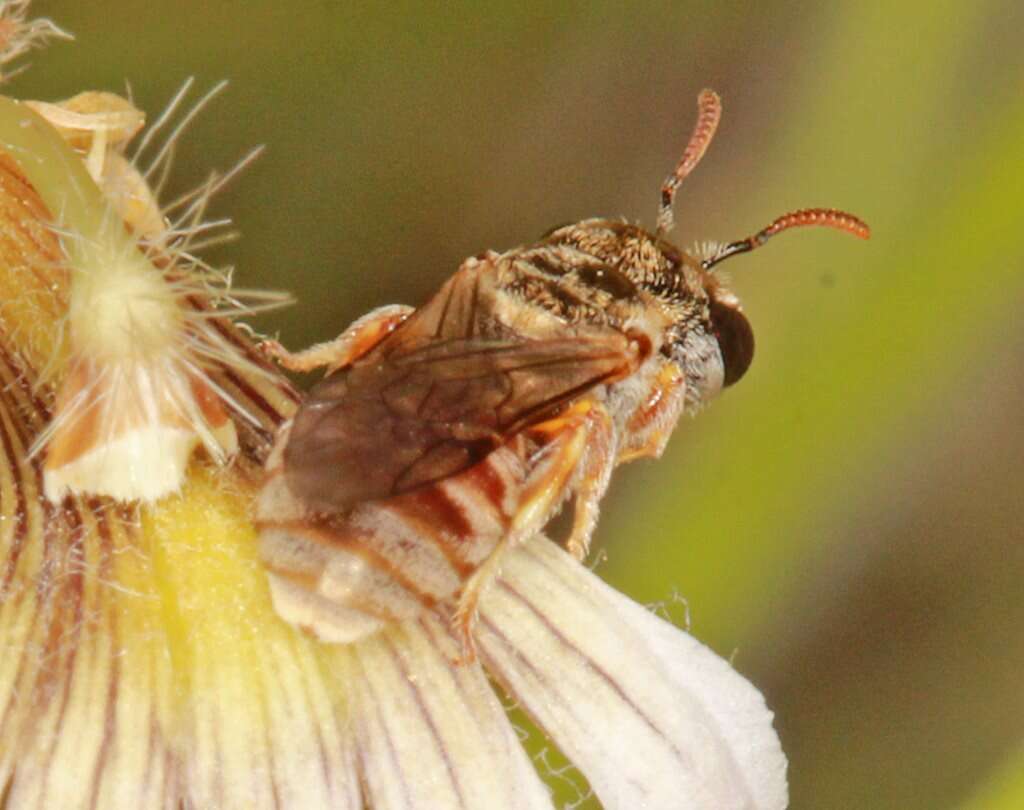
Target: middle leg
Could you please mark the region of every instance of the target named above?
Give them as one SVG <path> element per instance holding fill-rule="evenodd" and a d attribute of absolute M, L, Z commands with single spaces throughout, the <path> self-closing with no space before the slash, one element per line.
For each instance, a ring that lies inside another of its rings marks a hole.
<path fill-rule="evenodd" d="M 504 552 L 541 531 L 571 489 L 574 476 L 586 454 L 594 425 L 610 419 L 603 405 L 593 400 L 585 400 L 577 403 L 562 415 L 526 429 L 545 444 L 539 452 L 541 457 L 525 481 L 516 511 L 505 534 L 481 565 L 467 580 L 460 595 L 453 620 L 453 626 L 462 644 L 464 652 L 463 662 L 475 661 L 475 647 L 472 636 L 480 598 L 499 572 Z"/>

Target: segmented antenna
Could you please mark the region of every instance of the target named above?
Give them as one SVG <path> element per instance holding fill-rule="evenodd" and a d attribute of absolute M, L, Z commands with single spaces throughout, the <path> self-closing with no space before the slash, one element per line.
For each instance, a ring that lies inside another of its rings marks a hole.
<path fill-rule="evenodd" d="M 705 89 L 698 95 L 698 116 L 693 132 L 681 158 L 674 170 L 665 180 L 661 189 L 661 203 L 657 221 L 656 235 L 662 237 L 673 229 L 673 203 L 676 192 L 681 183 L 699 163 L 713 138 L 721 117 L 722 108 L 719 96 L 711 89 Z"/>
<path fill-rule="evenodd" d="M 726 259 L 737 254 L 749 252 L 762 245 L 771 237 L 789 228 L 808 226 L 823 226 L 845 231 L 863 239 L 870 238 L 870 227 L 857 217 L 847 212 L 829 208 L 814 208 L 794 211 L 779 217 L 751 237 L 725 245 L 713 256 L 703 261 L 702 266 L 705 270 L 709 270 Z"/>

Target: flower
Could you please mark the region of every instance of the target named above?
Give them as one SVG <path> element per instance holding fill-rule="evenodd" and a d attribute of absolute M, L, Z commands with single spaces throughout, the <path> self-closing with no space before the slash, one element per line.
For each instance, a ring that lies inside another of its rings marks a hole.
<path fill-rule="evenodd" d="M 207 374 L 211 359 L 242 372 L 267 373 L 246 359 L 236 343 L 226 339 L 210 316 L 226 316 L 226 303 L 236 314 L 255 311 L 228 294 L 228 278 L 193 255 L 195 241 L 227 221 L 201 222 L 206 203 L 226 179 L 213 174 L 207 182 L 162 211 L 146 178 L 165 166 L 171 147 L 165 144 L 144 174 L 122 152 L 145 118 L 128 101 L 110 93 L 85 92 L 61 103 L 23 102 L 41 117 L 9 107 L 5 127 L 8 145 L 21 149 L 29 132 L 39 152 L 36 160 L 22 159 L 21 166 L 29 180 L 46 177 L 45 166 L 64 166 L 67 170 L 66 189 L 54 192 L 48 207 L 58 212 L 68 283 L 68 305 L 41 382 L 59 372 L 55 409 L 47 427 L 35 440 L 30 455 L 45 451 L 44 494 L 57 503 L 68 493 L 105 494 L 117 499 L 153 501 L 181 486 L 189 460 L 199 444 L 221 465 L 237 451 L 237 432 L 225 409 L 231 405 L 239 416 L 253 422 L 253 417 Z M 188 81 L 144 139 L 141 151 L 170 117 L 192 85 Z M 222 87 L 222 83 L 204 96 L 171 133 L 171 144 L 198 110 Z M 259 308 L 280 304 L 284 298 L 264 293 Z M 82 156 L 66 155 L 55 133 Z M 170 213 L 174 207 L 184 208 L 173 222 Z"/>
<path fill-rule="evenodd" d="M 238 453 L 227 466 L 209 444 L 207 456 L 185 454 L 183 479 L 162 496 L 129 503 L 91 492 L 88 483 L 64 487 L 60 501 L 44 497 L 44 459 L 29 452 L 63 403 L 58 392 L 84 356 L 62 348 L 60 327 L 76 304 L 76 253 L 110 228 L 112 210 L 128 210 L 97 191 L 82 161 L 50 126 L 11 100 L 0 99 L 0 806 L 7 808 L 374 808 L 507 808 L 553 808 L 553 799 L 516 735 L 489 675 L 581 770 L 605 808 L 783 808 L 786 804 L 785 759 L 761 694 L 726 662 L 685 633 L 613 590 L 544 536 L 509 552 L 499 578 L 483 598 L 476 638 L 480 661 L 466 665 L 444 615 L 427 614 L 351 645 L 321 644 L 277 618 L 259 559 L 249 512 L 276 429 L 293 411 L 299 398 L 223 312 L 204 310 L 199 322 L 216 334 L 218 350 L 203 355 L 202 376 L 237 435 Z M 169 276 L 151 261 L 147 284 Z M 145 463 L 145 454 L 119 458 L 120 465 Z M 79 222 L 93 222 L 93 233 L 75 232 Z"/>

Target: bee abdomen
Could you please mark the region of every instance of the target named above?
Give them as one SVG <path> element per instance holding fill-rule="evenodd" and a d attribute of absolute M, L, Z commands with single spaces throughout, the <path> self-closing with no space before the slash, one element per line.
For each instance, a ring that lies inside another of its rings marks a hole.
<path fill-rule="evenodd" d="M 465 580 L 482 564 L 507 530 L 526 468 L 519 452 L 509 446 L 502 446 L 465 472 L 398 496 L 359 504 L 346 514 L 311 514 L 288 490 L 285 476 L 275 473 L 273 459 L 268 466 L 268 479 L 256 506 L 255 522 L 260 531 L 261 554 L 268 570 L 275 609 L 285 619 L 327 641 L 350 642 L 374 632 L 389 622 L 407 620 L 458 594 Z"/>

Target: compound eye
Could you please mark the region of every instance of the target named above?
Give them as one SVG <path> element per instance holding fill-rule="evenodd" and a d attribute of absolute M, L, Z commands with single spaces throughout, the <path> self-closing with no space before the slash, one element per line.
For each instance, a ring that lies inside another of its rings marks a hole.
<path fill-rule="evenodd" d="M 614 299 L 629 299 L 634 297 L 637 292 L 636 285 L 622 272 L 612 266 L 586 266 L 578 269 L 577 275 L 584 284 L 602 290 L 607 293 Z"/>
<path fill-rule="evenodd" d="M 723 361 L 724 370 L 723 387 L 728 387 L 740 379 L 750 366 L 754 352 L 754 336 L 749 322 L 745 316 L 736 306 L 713 300 L 710 305 L 710 315 L 713 332 L 717 340 Z"/>

